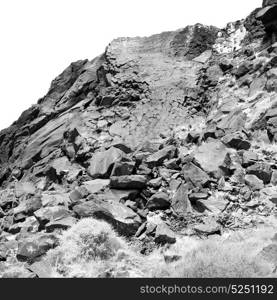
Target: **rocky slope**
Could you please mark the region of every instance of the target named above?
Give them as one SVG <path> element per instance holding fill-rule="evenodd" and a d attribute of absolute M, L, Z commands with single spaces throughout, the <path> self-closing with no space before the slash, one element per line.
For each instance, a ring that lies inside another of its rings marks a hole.
<path fill-rule="evenodd" d="M 69 228 L 81 218 L 90 217 L 104 220 L 111 224 L 118 233 L 125 236 L 134 243 L 140 243 L 141 252 L 146 254 L 157 244 L 174 243 L 178 235 L 204 235 L 219 234 L 225 230 L 250 227 L 266 222 L 267 216 L 276 215 L 277 193 L 277 148 L 275 144 L 277 137 L 277 23 L 276 19 L 277 1 L 265 1 L 262 7 L 251 13 L 247 19 L 228 24 L 224 29 L 198 24 L 173 32 L 166 32 L 148 37 L 120 38 L 113 41 L 107 46 L 105 53 L 94 59 L 74 62 L 52 82 L 48 93 L 29 109 L 23 112 L 19 119 L 8 128 L 0 132 L 0 206 L 1 228 L 0 256 L 2 273 L 7 272 L 7 261 L 12 254 L 20 261 L 26 261 L 28 266 L 37 261 L 50 249 L 57 245 L 57 236 L 61 230 Z M 27 276 L 35 276 L 33 272 L 28 273 L 26 268 Z"/>

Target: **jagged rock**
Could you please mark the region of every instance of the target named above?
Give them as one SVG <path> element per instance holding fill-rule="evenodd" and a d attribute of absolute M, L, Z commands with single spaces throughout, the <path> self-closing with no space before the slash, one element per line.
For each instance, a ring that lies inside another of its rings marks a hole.
<path fill-rule="evenodd" d="M 188 196 L 188 186 L 184 185 L 186 184 L 181 183 L 173 195 L 171 203 L 171 206 L 174 212 L 178 215 L 186 215 L 187 213 L 192 211 L 191 205 Z"/>
<path fill-rule="evenodd" d="M 61 206 L 51 206 L 53 207 L 49 207 L 41 208 L 35 212 L 34 211 L 34 215 L 40 223 L 42 225 L 44 225 L 51 221 L 53 221 L 68 217 L 70 216 L 70 212 L 65 207 Z"/>
<path fill-rule="evenodd" d="M 55 193 L 42 193 L 41 198 L 42 206 L 44 207 L 53 206 L 57 206 L 59 205 L 67 207 L 69 204 L 71 200 L 70 201 L 70 197 L 68 193 L 59 193 L 53 192 Z"/>
<path fill-rule="evenodd" d="M 174 244 L 176 241 L 176 236 L 174 232 L 164 223 L 160 224 L 158 224 L 156 228 L 155 238 L 155 242 L 159 244 Z"/>
<path fill-rule="evenodd" d="M 73 211 L 80 217 L 94 217 L 98 219 L 104 220 L 111 224 L 119 233 L 127 236 L 134 235 L 137 231 L 141 223 L 141 220 L 139 216 L 129 208 L 122 204 L 117 202 L 105 201 L 95 199 L 95 200 L 90 201 L 74 206 Z"/>
<path fill-rule="evenodd" d="M 242 165 L 245 169 L 246 168 L 254 164 L 258 161 L 258 156 L 255 152 L 251 151 L 244 151 L 242 155 Z"/>
<path fill-rule="evenodd" d="M 225 135 L 222 139 L 222 142 L 230 147 L 234 148 L 238 150 L 247 150 L 251 147 L 251 143 L 247 140 L 247 138 L 244 134 L 240 132 L 235 132 L 237 133 L 233 133 Z"/>
<path fill-rule="evenodd" d="M 226 200 L 220 195 L 214 195 L 216 196 L 212 196 L 205 200 L 197 200 L 196 204 L 199 211 L 202 212 L 207 211 L 211 213 L 216 215 L 224 211 L 227 206 L 229 202 Z"/>
<path fill-rule="evenodd" d="M 176 151 L 176 147 L 174 146 L 166 146 L 166 147 L 149 156 L 146 160 L 146 163 L 150 166 L 158 166 L 162 164 L 165 159 L 170 159 L 174 158 Z"/>
<path fill-rule="evenodd" d="M 192 202 L 196 202 L 198 200 L 204 200 L 208 198 L 210 196 L 206 193 L 200 192 L 198 193 L 191 193 L 189 196 L 189 200 Z"/>
<path fill-rule="evenodd" d="M 259 163 L 255 163 L 255 164 L 247 168 L 247 172 L 248 174 L 252 174 L 256 176 L 266 184 L 267 184 L 270 182 L 272 174 L 272 170 L 270 165 L 266 163 L 260 162 Z"/>
<path fill-rule="evenodd" d="M 202 170 L 196 166 L 192 163 L 189 163 L 183 166 L 182 172 L 185 180 L 192 183 L 194 186 L 199 187 L 204 186 L 210 181 L 210 177 Z"/>
<path fill-rule="evenodd" d="M 111 173 L 111 176 L 116 176 L 131 175 L 133 172 L 135 166 L 135 162 L 127 161 L 126 162 L 122 161 L 120 162 L 116 162 L 114 165 L 113 169 Z"/>
<path fill-rule="evenodd" d="M 245 183 L 254 191 L 260 190 L 264 188 L 264 185 L 263 181 L 259 179 L 259 178 L 254 175 L 246 175 L 245 178 Z"/>
<path fill-rule="evenodd" d="M 123 202 L 127 200 L 135 200 L 135 199 L 139 193 L 140 190 L 128 189 L 123 190 L 117 189 L 109 189 L 102 193 L 98 193 L 97 197 L 100 199 L 105 200 L 107 199 L 118 202 Z M 90 200 L 90 197 L 89 198 Z"/>
<path fill-rule="evenodd" d="M 200 166 L 202 170 L 206 171 L 208 173 L 213 175 L 218 178 L 220 178 L 223 174 L 224 176 L 224 168 L 226 164 L 226 156 L 228 152 L 226 146 L 225 148 L 224 144 L 217 140 L 210 140 L 207 142 L 202 144 L 196 151 L 194 155 L 194 157 L 196 164 Z"/>
<path fill-rule="evenodd" d="M 28 232 L 35 233 L 39 231 L 40 224 L 39 223 L 37 219 L 33 216 L 29 217 L 27 217 L 24 222 L 20 222 L 16 223 L 9 228 L 9 232 L 15 234 L 21 232 Z"/>
<path fill-rule="evenodd" d="M 112 168 L 115 162 L 119 161 L 126 154 L 120 150 L 116 148 L 112 147 L 108 150 L 103 152 L 99 152 L 95 154 L 94 155 L 90 161 L 90 164 L 88 168 L 88 174 L 93 178 L 108 178 L 112 170 Z"/>
<path fill-rule="evenodd" d="M 49 250 L 54 247 L 57 246 L 58 241 L 57 237 L 53 234 L 38 233 L 38 234 L 31 235 L 25 239 L 19 242 L 17 254 L 16 256 L 19 261 L 32 261 L 38 257 L 42 256 L 43 255 Z"/>
<path fill-rule="evenodd" d="M 71 216 L 66 216 L 64 217 L 58 218 L 54 219 L 54 218 L 49 222 L 45 225 L 46 230 L 47 232 L 51 232 L 56 229 L 64 229 L 64 230 L 69 228 L 73 226 L 77 221 L 77 219 Z"/>
<path fill-rule="evenodd" d="M 194 226 L 193 228 L 195 232 L 206 235 L 209 236 L 207 235 L 217 234 L 221 232 L 221 230 L 220 226 L 216 221 L 212 219 L 207 219 L 209 220 L 205 220 L 203 224 L 199 224 Z"/>
<path fill-rule="evenodd" d="M 144 175 L 127 175 L 125 176 L 114 176 L 110 178 L 110 187 L 114 189 L 142 189 L 146 187 L 147 179 Z"/>
<path fill-rule="evenodd" d="M 94 179 L 96 180 L 87 181 L 83 183 L 83 184 L 87 191 L 91 194 L 95 194 L 99 192 L 105 188 L 105 187 L 109 186 L 110 182 L 110 180 L 108 179 Z"/>
<path fill-rule="evenodd" d="M 277 185 L 277 170 L 274 170 L 272 171 L 271 184 L 275 186 Z"/>
<path fill-rule="evenodd" d="M 34 196 L 27 200 L 20 202 L 20 203 L 17 207 L 13 209 L 13 213 L 16 217 L 19 214 L 29 215 L 36 211 L 40 209 L 42 205 L 41 197 L 37 196 Z"/>
<path fill-rule="evenodd" d="M 30 182 L 17 182 L 15 185 L 15 191 L 16 197 L 20 198 L 21 197 L 24 195 L 35 195 L 36 191 L 35 185 Z"/>
<path fill-rule="evenodd" d="M 159 188 L 161 186 L 162 182 L 162 178 L 160 177 L 157 178 L 149 180 L 147 184 L 148 184 L 148 186 L 155 188 Z"/>
<path fill-rule="evenodd" d="M 166 193 L 162 192 L 157 192 L 159 193 L 154 194 L 148 201 L 146 205 L 147 208 L 151 210 L 166 209 L 170 207 L 170 204 L 169 197 Z"/>

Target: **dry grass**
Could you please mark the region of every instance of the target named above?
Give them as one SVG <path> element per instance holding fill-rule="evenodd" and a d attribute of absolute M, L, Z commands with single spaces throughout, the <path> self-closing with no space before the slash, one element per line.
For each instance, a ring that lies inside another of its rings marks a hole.
<path fill-rule="evenodd" d="M 184 237 L 177 239 L 177 243 L 169 247 L 162 247 L 157 249 L 149 256 L 140 255 L 122 238 L 116 235 L 110 226 L 106 223 L 91 219 L 84 219 L 63 234 L 60 241 L 60 246 L 53 250 L 49 251 L 46 259 L 53 267 L 52 277 L 198 277 L 271 277 L 277 275 L 272 273 L 275 265 L 264 260 L 258 253 L 269 244 L 276 231 L 272 226 L 229 233 L 209 239 L 198 239 L 191 237 Z M 176 258 L 177 260 L 169 263 L 165 261 L 165 256 L 169 258 Z"/>

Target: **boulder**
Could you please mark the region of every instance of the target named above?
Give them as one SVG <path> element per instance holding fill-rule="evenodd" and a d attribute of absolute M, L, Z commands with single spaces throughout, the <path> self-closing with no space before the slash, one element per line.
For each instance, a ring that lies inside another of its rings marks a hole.
<path fill-rule="evenodd" d="M 247 139 L 246 135 L 241 132 L 234 132 L 236 133 L 231 133 L 226 135 L 222 138 L 222 142 L 226 145 L 237 150 L 248 150 L 251 146 L 251 144 Z"/>
<path fill-rule="evenodd" d="M 194 231 L 200 234 L 207 235 L 217 234 L 221 232 L 221 228 L 220 226 L 215 220 L 211 219 L 204 220 L 204 223 L 200 224 L 198 224 L 193 227 Z"/>
<path fill-rule="evenodd" d="M 155 235 L 155 242 L 158 244 L 163 244 L 161 245 L 168 244 L 174 244 L 176 241 L 176 236 L 174 232 L 164 223 L 162 223 L 157 225 Z"/>
<path fill-rule="evenodd" d="M 51 221 L 53 221 L 65 218 L 70 216 L 70 211 L 64 207 L 62 206 L 51 206 L 53 207 L 48 207 L 42 208 L 38 210 L 34 213 L 34 215 L 37 219 L 41 225 L 44 225 Z"/>
<path fill-rule="evenodd" d="M 139 216 L 132 210 L 124 205 L 118 202 L 110 201 L 105 201 L 97 199 L 93 200 L 79 204 L 73 207 L 74 212 L 76 213 L 78 217 L 83 218 L 92 217 L 103 220 L 111 224 L 118 233 L 126 236 L 130 236 L 134 235 L 137 231 L 141 224 L 141 220 Z"/>
<path fill-rule="evenodd" d="M 224 211 L 227 206 L 229 202 L 220 195 L 214 195 L 212 196 L 206 200 L 197 200 L 196 205 L 197 205 L 197 209 L 201 212 L 207 211 L 213 214 L 217 215 Z"/>
<path fill-rule="evenodd" d="M 209 174 L 211 174 L 218 178 L 220 178 L 223 174 L 224 176 L 224 168 L 226 164 L 226 162 L 225 162 L 228 151 L 225 145 L 221 142 L 217 140 L 211 139 L 209 139 L 209 141 L 205 143 L 204 143 L 195 151 L 194 158 L 196 164 L 200 166 L 202 170 L 203 170 Z"/>
<path fill-rule="evenodd" d="M 26 261 L 30 262 L 39 257 L 43 255 L 49 250 L 57 246 L 58 242 L 58 238 L 53 234 L 37 233 L 19 241 L 18 249 L 17 254 L 16 256 L 19 261 Z"/>
<path fill-rule="evenodd" d="M 147 180 L 146 176 L 142 175 L 128 175 L 124 176 L 114 176 L 110 178 L 110 187 L 114 189 L 144 189 L 146 186 Z"/>
<path fill-rule="evenodd" d="M 90 194 L 95 194 L 99 192 L 104 189 L 104 188 L 109 186 L 110 182 L 110 180 L 108 179 L 94 179 L 96 180 L 87 181 L 83 183 L 83 185 Z"/>
<path fill-rule="evenodd" d="M 272 172 L 271 166 L 267 163 L 261 162 L 259 162 L 247 168 L 247 173 L 250 174 L 254 175 L 256 176 L 266 184 L 270 183 Z"/>
<path fill-rule="evenodd" d="M 162 164 L 165 159 L 170 159 L 174 158 L 176 152 L 176 148 L 177 147 L 169 145 L 171 146 L 166 146 L 166 147 L 158 151 L 147 157 L 146 162 L 149 166 L 153 167 L 154 166 L 158 166 Z"/>
<path fill-rule="evenodd" d="M 183 166 L 182 173 L 184 177 L 184 178 L 187 182 L 191 182 L 195 187 L 199 187 L 207 185 L 208 182 L 209 184 L 210 178 L 207 173 L 206 173 L 201 169 L 192 163 L 188 163 Z"/>
<path fill-rule="evenodd" d="M 242 165 L 245 169 L 246 168 L 254 164 L 258 161 L 258 156 L 255 152 L 251 151 L 244 151 L 242 154 Z"/>
<path fill-rule="evenodd" d="M 147 208 L 151 210 L 168 209 L 170 206 L 169 196 L 165 193 L 163 192 L 159 192 L 155 194 L 151 196 L 151 197 L 148 201 L 146 205 L 146 209 Z"/>
<path fill-rule="evenodd" d="M 95 153 L 89 162 L 88 173 L 91 177 L 95 179 L 98 178 L 108 178 L 110 175 L 115 162 L 120 161 L 125 155 L 125 153 L 119 149 L 114 147 L 109 148 L 111 149 L 101 152 Z"/>
<path fill-rule="evenodd" d="M 246 185 L 250 187 L 251 189 L 251 190 L 255 191 L 260 190 L 264 188 L 264 184 L 262 180 L 260 180 L 257 176 L 253 175 L 246 175 L 245 177 L 245 181 Z"/>
<path fill-rule="evenodd" d="M 186 215 L 187 213 L 192 211 L 192 209 L 188 196 L 188 186 L 183 183 L 182 182 L 174 193 L 172 199 L 171 206 L 174 212 L 178 215 Z"/>
<path fill-rule="evenodd" d="M 131 161 L 125 161 L 127 162 L 122 161 L 121 162 L 117 162 L 115 163 L 111 173 L 111 176 L 118 176 L 131 175 L 133 172 L 135 166 L 135 162 Z"/>

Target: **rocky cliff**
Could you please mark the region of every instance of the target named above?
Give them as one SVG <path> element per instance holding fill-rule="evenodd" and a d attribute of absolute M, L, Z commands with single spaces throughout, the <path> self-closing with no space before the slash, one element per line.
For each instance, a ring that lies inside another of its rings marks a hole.
<path fill-rule="evenodd" d="M 48 93 L 29 109 L 23 112 L 19 119 L 8 128 L 0 132 L 0 206 L 1 230 L 0 259 L 5 263 L 9 255 L 7 249 L 14 249 L 17 260 L 31 264 L 56 245 L 56 234 L 72 226 L 81 218 L 90 217 L 104 220 L 111 224 L 118 233 L 141 245 L 142 252 L 147 253 L 154 244 L 174 243 L 177 235 L 203 235 L 220 234 L 223 230 L 249 227 L 266 221 L 266 217 L 276 214 L 277 194 L 277 149 L 276 145 L 277 135 L 277 25 L 276 21 L 277 1 L 265 1 L 262 7 L 251 13 L 246 19 L 229 24 L 223 29 L 197 24 L 172 32 L 166 32 L 148 37 L 118 38 L 110 43 L 103 54 L 91 61 L 87 60 L 74 62 L 52 82 Z"/>

